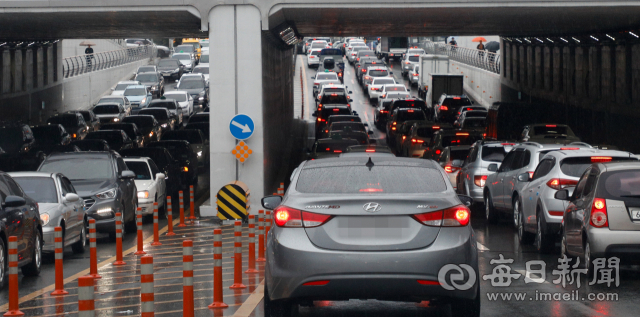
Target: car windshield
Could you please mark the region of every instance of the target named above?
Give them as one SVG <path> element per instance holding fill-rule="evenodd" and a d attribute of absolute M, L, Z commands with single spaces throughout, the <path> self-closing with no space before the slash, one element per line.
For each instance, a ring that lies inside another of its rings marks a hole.
<path fill-rule="evenodd" d="M 338 78 L 337 74 L 333 73 L 321 73 L 316 75 L 316 80 L 334 80 L 338 79 Z"/>
<path fill-rule="evenodd" d="M 382 78 L 378 79 L 374 79 L 372 85 L 379 85 L 394 84 L 395 82 L 395 80 L 391 78 Z"/>
<path fill-rule="evenodd" d="M 180 81 L 178 87 L 176 88 L 183 89 L 201 89 L 205 87 L 204 81 L 200 79 L 186 80 L 186 79 Z"/>
<path fill-rule="evenodd" d="M 483 118 L 472 118 L 468 119 L 465 119 L 464 122 L 464 127 L 467 128 L 481 128 L 485 127 L 486 123 L 486 120 Z"/>
<path fill-rule="evenodd" d="M 182 140 L 187 141 L 191 144 L 203 144 L 203 139 L 198 131 L 188 131 L 184 130 L 182 131 L 173 131 L 167 132 L 162 136 L 162 140 Z"/>
<path fill-rule="evenodd" d="M 115 90 L 118 91 L 124 91 L 128 86 L 133 85 L 135 84 L 132 83 L 129 83 L 125 84 L 120 84 L 116 85 Z"/>
<path fill-rule="evenodd" d="M 388 93 L 386 96 L 387 99 L 399 99 L 403 98 L 410 97 L 410 94 L 406 93 Z"/>
<path fill-rule="evenodd" d="M 194 73 L 209 74 L 209 68 L 207 67 L 197 67 L 191 72 Z"/>
<path fill-rule="evenodd" d="M 200 59 L 200 63 L 209 63 L 209 59 L 210 55 L 208 54 L 205 54 L 201 55 Z"/>
<path fill-rule="evenodd" d="M 567 135 L 567 127 L 565 126 L 548 125 L 544 126 L 534 126 L 534 135 Z"/>
<path fill-rule="evenodd" d="M 472 105 L 471 101 L 467 98 L 458 97 L 454 97 L 452 98 L 445 98 L 442 104 L 443 105 L 450 107 L 456 107 L 463 106 Z"/>
<path fill-rule="evenodd" d="M 189 158 L 189 151 L 183 144 L 171 142 L 155 142 L 148 145 L 151 147 L 159 147 L 166 148 L 170 153 L 172 157 L 176 158 L 180 158 L 183 160 L 188 160 Z"/>
<path fill-rule="evenodd" d="M 348 104 L 348 101 L 346 95 L 342 94 L 326 94 L 324 95 L 323 95 L 321 100 L 320 103 L 325 104 Z"/>
<path fill-rule="evenodd" d="M 179 102 L 183 102 L 187 101 L 187 95 L 185 94 L 165 94 L 165 98 L 170 99 L 171 99 L 175 100 Z"/>
<path fill-rule="evenodd" d="M 78 124 L 78 120 L 76 116 L 74 115 L 59 115 L 61 116 L 56 116 L 51 118 L 47 120 L 47 123 L 52 124 L 60 124 L 67 127 L 72 127 L 77 125 Z"/>
<path fill-rule="evenodd" d="M 58 159 L 50 160 L 46 160 L 41 166 L 38 171 L 45 172 L 50 172 L 61 173 L 73 181 L 95 179 L 106 179 L 113 178 L 115 173 L 114 173 L 111 161 L 105 158 L 94 157 L 88 158 L 84 158 L 77 156 L 72 157 L 66 156 Z"/>
<path fill-rule="evenodd" d="M 461 133 L 460 135 L 448 136 L 443 136 L 442 139 L 442 145 L 440 146 L 445 147 L 455 145 L 471 145 L 482 138 L 480 135 L 480 137 L 473 135 L 468 134 L 470 133 Z"/>
<path fill-rule="evenodd" d="M 124 100 L 121 98 L 112 98 L 106 97 L 101 99 L 100 99 L 98 103 L 97 103 L 98 105 L 102 104 L 111 103 L 116 103 L 122 105 L 124 104 Z"/>
<path fill-rule="evenodd" d="M 189 61 L 189 63 L 191 59 L 191 55 L 189 54 L 177 54 L 173 55 L 173 58 L 177 59 L 181 61 Z"/>
<path fill-rule="evenodd" d="M 51 177 L 14 177 L 13 179 L 18 183 L 23 190 L 25 194 L 39 203 L 58 203 L 58 196 L 56 187 L 54 181 Z"/>
<path fill-rule="evenodd" d="M 178 68 L 179 66 L 179 62 L 176 60 L 162 60 L 157 64 L 159 68 L 160 67 L 171 67 Z"/>
<path fill-rule="evenodd" d="M 143 66 L 139 67 L 137 72 L 139 73 L 148 72 L 154 72 L 156 71 L 154 66 Z"/>
<path fill-rule="evenodd" d="M 409 56 L 409 59 L 407 59 L 411 62 L 418 62 L 419 60 L 419 56 Z"/>
<path fill-rule="evenodd" d="M 176 105 L 174 102 L 166 101 L 157 101 L 159 102 L 154 102 L 149 105 L 149 108 L 165 108 L 170 110 L 174 110 L 177 109 Z"/>
<path fill-rule="evenodd" d="M 157 82 L 158 80 L 158 76 L 155 74 L 138 74 L 135 79 L 136 81 L 145 82 Z"/>
<path fill-rule="evenodd" d="M 504 146 L 483 146 L 482 149 L 481 156 L 482 160 L 486 161 L 497 162 L 502 162 L 507 153 L 507 151 Z"/>
<path fill-rule="evenodd" d="M 175 48 L 176 53 L 177 52 L 182 53 L 190 53 L 195 51 L 195 50 L 194 46 L 190 45 L 180 45 Z M 176 55 L 178 55 L 177 53 Z"/>
<path fill-rule="evenodd" d="M 421 110 L 415 109 L 417 110 L 411 109 L 409 110 L 404 111 L 400 111 L 397 113 L 396 120 L 398 122 L 402 122 L 412 120 L 426 120 L 426 116 L 424 112 Z"/>
<path fill-rule="evenodd" d="M 374 77 L 379 77 L 388 76 L 389 74 L 387 70 L 369 70 L 369 76 Z M 391 83 L 396 83 L 393 81 L 391 81 Z"/>
<path fill-rule="evenodd" d="M 19 128 L 14 128 L 0 128 L 0 148 L 1 148 L 7 151 L 12 151 L 17 148 L 21 147 L 23 143 L 23 131 Z"/>
<path fill-rule="evenodd" d="M 129 170 L 131 170 L 135 175 L 135 180 L 151 180 L 151 172 L 149 167 L 147 163 L 146 162 L 134 161 L 128 161 L 124 160 Z"/>
<path fill-rule="evenodd" d="M 385 88 L 385 92 L 397 91 L 406 92 L 407 90 L 405 86 L 388 86 L 386 87 Z M 383 79 L 379 79 L 373 82 L 377 82 Z"/>
<path fill-rule="evenodd" d="M 327 163 L 328 166 L 309 167 L 302 170 L 296 185 L 296 191 L 303 193 L 346 194 L 355 194 L 386 193 L 393 194 L 416 193 L 435 193 L 445 191 L 447 186 L 440 172 L 436 169 L 388 164 L 381 162 L 370 168 L 364 164 L 351 166 L 329 166 L 336 163 Z"/>
<path fill-rule="evenodd" d="M 106 124 L 101 126 L 101 129 L 108 130 L 121 130 L 125 132 L 129 137 L 130 138 L 134 139 L 136 138 L 136 134 L 134 128 L 134 124 L 132 123 L 127 123 L 125 124 Z"/>
<path fill-rule="evenodd" d="M 96 115 L 109 114 L 119 114 L 120 110 L 119 105 L 98 105 L 93 108 L 93 110 Z"/>
<path fill-rule="evenodd" d="M 209 116 L 208 114 L 206 115 L 195 115 L 190 118 L 189 119 L 189 123 L 202 122 L 207 122 L 207 124 L 210 120 L 209 121 Z"/>
<path fill-rule="evenodd" d="M 127 96 L 142 96 L 147 94 L 146 89 L 144 88 L 128 88 L 124 91 L 124 95 Z"/>
<path fill-rule="evenodd" d="M 166 111 L 167 110 L 159 109 L 142 109 L 139 114 L 142 115 L 152 115 L 158 120 L 167 120 L 169 117 Z M 152 105 L 153 106 L 157 107 L 158 106 Z"/>

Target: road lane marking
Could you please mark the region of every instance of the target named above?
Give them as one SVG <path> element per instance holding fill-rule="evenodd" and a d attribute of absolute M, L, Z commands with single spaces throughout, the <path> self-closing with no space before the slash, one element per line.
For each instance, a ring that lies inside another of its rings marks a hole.
<path fill-rule="evenodd" d="M 251 314 L 262 300 L 264 296 L 264 279 L 263 279 L 246 301 L 243 303 L 233 315 L 232 317 L 249 317 Z"/>
<path fill-rule="evenodd" d="M 477 248 L 481 251 L 488 251 L 491 250 L 482 244 L 478 242 L 477 243 Z"/>

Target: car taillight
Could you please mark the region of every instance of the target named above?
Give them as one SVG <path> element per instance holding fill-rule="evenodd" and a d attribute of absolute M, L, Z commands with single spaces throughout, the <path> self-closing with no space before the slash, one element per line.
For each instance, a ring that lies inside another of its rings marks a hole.
<path fill-rule="evenodd" d="M 440 155 L 441 154 L 441 150 L 439 149 L 438 149 L 435 151 L 436 155 Z"/>
<path fill-rule="evenodd" d="M 529 179 L 532 179 L 534 174 L 534 172 L 532 171 L 527 172 L 529 175 Z"/>
<path fill-rule="evenodd" d="M 578 150 L 581 148 L 573 147 L 574 148 L 562 147 L 564 148 L 560 148 L 560 150 Z"/>
<path fill-rule="evenodd" d="M 418 74 L 417 73 L 413 73 L 413 76 L 418 76 Z"/>
<path fill-rule="evenodd" d="M 475 175 L 474 178 L 474 184 L 479 187 L 484 187 L 485 185 L 486 180 L 488 176 L 486 175 Z"/>
<path fill-rule="evenodd" d="M 546 125 L 546 127 L 553 128 L 557 127 L 557 125 Z"/>
<path fill-rule="evenodd" d="M 363 74 L 365 71 L 366 73 L 366 69 L 362 69 Z"/>
<path fill-rule="evenodd" d="M 440 111 L 448 111 L 448 107 L 446 106 L 441 106 L 440 109 Z"/>
<path fill-rule="evenodd" d="M 378 91 L 381 89 L 372 87 L 371 90 L 374 91 Z"/>
<path fill-rule="evenodd" d="M 310 54 L 309 58 L 315 58 L 315 56 L 311 55 Z"/>
<path fill-rule="evenodd" d="M 463 132 L 459 132 L 455 134 L 457 135 L 455 136 L 468 136 L 469 134 L 470 133 Z"/>
<path fill-rule="evenodd" d="M 388 113 L 388 111 L 384 110 L 380 110 L 380 113 Z"/>
<path fill-rule="evenodd" d="M 598 228 L 608 227 L 608 216 L 607 212 L 606 203 L 604 199 L 600 198 L 595 198 L 592 205 L 590 221 L 591 226 Z"/>
<path fill-rule="evenodd" d="M 554 178 L 549 180 L 546 184 L 549 187 L 556 190 L 560 190 L 566 188 L 566 187 L 575 186 L 577 185 L 578 181 L 574 180 L 564 179 Z"/>
<path fill-rule="evenodd" d="M 454 100 L 459 100 L 462 98 L 460 97 L 453 97 Z"/>
<path fill-rule="evenodd" d="M 275 220 L 276 225 L 280 227 L 304 227 L 308 228 L 321 226 L 332 218 L 334 216 L 328 215 L 318 214 L 299 210 L 284 206 L 280 206 L 274 210 Z"/>
<path fill-rule="evenodd" d="M 595 157 L 591 157 L 591 162 L 594 163 L 608 162 L 612 161 L 612 157 L 608 157 L 599 156 Z"/>
<path fill-rule="evenodd" d="M 455 167 L 448 165 L 447 164 L 444 168 L 444 170 L 448 173 L 452 173 L 456 172 L 460 169 L 459 167 Z"/>
<path fill-rule="evenodd" d="M 424 140 L 416 139 L 412 139 L 412 143 L 414 144 L 419 143 L 424 143 Z"/>
<path fill-rule="evenodd" d="M 405 62 L 406 65 L 409 65 L 411 63 L 409 62 Z"/>
<path fill-rule="evenodd" d="M 415 220 L 425 225 L 430 226 L 436 226 L 449 227 L 464 226 L 468 225 L 470 218 L 470 209 L 463 205 L 459 205 L 454 207 L 443 210 L 434 211 L 422 214 L 412 215 Z"/>
<path fill-rule="evenodd" d="M 314 83 L 315 86 L 319 86 L 319 83 Z"/>

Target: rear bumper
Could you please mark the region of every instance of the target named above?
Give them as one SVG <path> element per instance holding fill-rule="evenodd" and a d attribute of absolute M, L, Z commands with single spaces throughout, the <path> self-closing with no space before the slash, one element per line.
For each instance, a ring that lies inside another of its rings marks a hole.
<path fill-rule="evenodd" d="M 611 230 L 607 228 L 597 228 L 589 227 L 587 234 L 593 259 L 600 257 L 609 257 L 616 256 L 620 257 L 622 265 L 631 264 L 630 262 L 636 263 L 640 263 L 640 231 L 615 230 Z"/>
<path fill-rule="evenodd" d="M 436 239 L 429 247 L 421 249 L 390 252 L 358 252 L 320 249 L 311 243 L 303 229 L 291 228 L 284 230 L 273 229 L 269 235 L 267 248 L 266 283 L 271 299 L 322 300 L 370 299 L 387 300 L 413 301 L 430 300 L 436 298 L 473 298 L 477 295 L 475 286 L 463 291 L 458 290 L 450 291 L 439 285 L 421 285 L 416 280 L 438 281 L 438 273 L 446 264 L 466 264 L 473 268 L 478 277 L 478 266 L 476 242 L 471 227 L 449 228 L 441 230 Z M 323 286 L 303 286 L 304 283 L 328 279 L 329 283 Z"/>

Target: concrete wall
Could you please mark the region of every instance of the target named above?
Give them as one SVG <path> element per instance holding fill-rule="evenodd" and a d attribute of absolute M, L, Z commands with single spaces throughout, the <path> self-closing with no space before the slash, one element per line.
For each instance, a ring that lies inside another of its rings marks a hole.
<path fill-rule="evenodd" d="M 142 60 L 119 66 L 68 78 L 64 80 L 63 85 L 62 105 L 60 109 L 61 112 L 70 110 L 83 109 L 88 108 L 98 101 L 103 95 L 111 93 L 111 88 L 119 81 L 128 80 L 133 77 L 133 73 L 138 67 L 150 63 L 147 58 Z"/>
<path fill-rule="evenodd" d="M 62 54 L 63 58 L 74 56 L 83 55 L 86 48 L 86 46 L 78 46 L 85 39 L 65 39 L 61 41 L 62 45 Z M 88 41 L 93 41 L 96 45 L 92 47 L 94 49 L 94 53 L 117 50 L 122 49 L 127 47 L 119 44 L 116 40 L 106 39 L 88 39 Z"/>
<path fill-rule="evenodd" d="M 482 69 L 458 62 L 452 60 L 450 67 L 450 74 L 459 74 L 464 76 L 464 93 L 471 97 L 480 105 L 489 108 L 493 102 L 497 102 L 501 100 L 501 76 L 497 74 Z"/>

